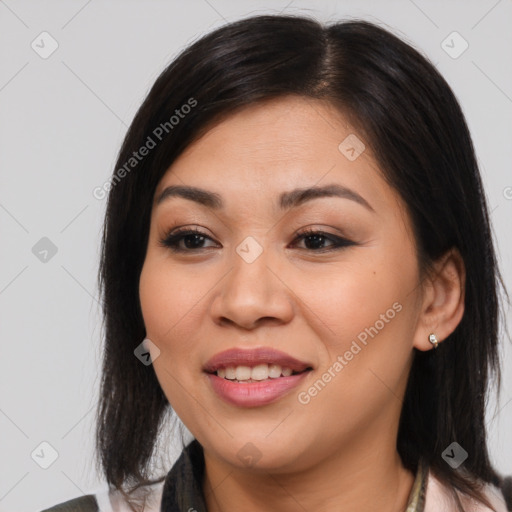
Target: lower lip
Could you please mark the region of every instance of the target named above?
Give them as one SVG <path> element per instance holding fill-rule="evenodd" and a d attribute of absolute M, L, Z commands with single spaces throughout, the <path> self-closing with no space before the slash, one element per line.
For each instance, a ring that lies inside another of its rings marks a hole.
<path fill-rule="evenodd" d="M 219 377 L 215 374 L 206 373 L 214 390 L 222 399 L 231 404 L 243 407 L 253 407 L 260 406 L 275 402 L 301 383 L 301 382 L 311 371 L 305 371 L 298 374 L 258 382 L 244 383 L 238 383 Z"/>

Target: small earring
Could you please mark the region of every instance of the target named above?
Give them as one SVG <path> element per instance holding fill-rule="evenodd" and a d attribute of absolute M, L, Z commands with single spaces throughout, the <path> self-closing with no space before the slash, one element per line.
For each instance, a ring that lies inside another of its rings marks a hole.
<path fill-rule="evenodd" d="M 433 333 L 432 332 L 429 336 L 429 342 L 433 344 L 435 350 L 436 349 L 437 349 L 439 343 L 435 334 Z"/>

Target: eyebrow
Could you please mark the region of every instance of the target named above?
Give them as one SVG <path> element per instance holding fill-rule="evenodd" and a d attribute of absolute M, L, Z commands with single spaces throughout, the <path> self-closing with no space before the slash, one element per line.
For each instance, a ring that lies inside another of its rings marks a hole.
<path fill-rule="evenodd" d="M 288 210 L 292 208 L 297 207 L 313 199 L 325 197 L 338 197 L 351 200 L 363 206 L 367 209 L 375 213 L 375 211 L 372 207 L 363 197 L 353 190 L 347 187 L 337 184 L 328 184 L 330 185 L 299 188 L 284 192 L 280 195 L 278 203 L 281 210 Z M 207 207 L 216 210 L 222 209 L 224 205 L 222 198 L 219 194 L 207 190 L 192 186 L 173 185 L 167 187 L 161 192 L 156 200 L 156 207 L 172 197 L 179 197 L 190 200 Z"/>

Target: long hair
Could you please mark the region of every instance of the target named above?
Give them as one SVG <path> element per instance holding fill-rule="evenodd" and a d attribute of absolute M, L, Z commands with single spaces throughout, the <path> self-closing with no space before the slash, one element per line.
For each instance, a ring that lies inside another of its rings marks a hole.
<path fill-rule="evenodd" d="M 129 483 L 137 487 L 164 479 L 150 480 L 148 472 L 167 411 L 173 413 L 151 366 L 144 366 L 133 354 L 146 335 L 138 294 L 139 279 L 147 247 L 153 194 L 159 181 L 183 150 L 210 128 L 239 107 L 290 94 L 329 101 L 357 128 L 372 151 L 385 179 L 402 196 L 413 224 L 421 276 L 427 277 L 434 261 L 451 248 L 458 248 L 466 269 L 465 315 L 453 333 L 434 351 L 415 351 L 402 409 L 396 446 L 405 467 L 415 472 L 421 458 L 427 461 L 432 472 L 451 487 L 487 504 L 478 482 L 500 483 L 500 477 L 490 463 L 486 438 L 485 409 L 491 378 L 500 387 L 498 339 L 499 284 L 504 285 L 497 265 L 485 195 L 468 127 L 458 102 L 446 81 L 423 55 L 389 31 L 359 19 L 324 25 L 306 17 L 263 15 L 232 22 L 204 36 L 186 49 L 161 73 L 131 123 L 119 153 L 111 181 L 103 232 L 98 280 L 103 302 L 104 344 L 100 400 L 97 415 L 96 446 L 100 467 L 109 485 L 125 492 Z M 452 469 L 442 458 L 442 452 L 455 440 L 470 454 L 461 471 Z M 152 148 L 134 162 L 133 153 L 144 146 Z"/>

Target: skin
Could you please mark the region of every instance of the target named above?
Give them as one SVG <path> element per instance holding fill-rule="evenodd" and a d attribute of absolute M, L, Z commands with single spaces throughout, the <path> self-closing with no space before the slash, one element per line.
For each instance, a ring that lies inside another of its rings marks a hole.
<path fill-rule="evenodd" d="M 396 449 L 399 414 L 414 350 L 433 350 L 427 336 L 433 331 L 441 343 L 456 327 L 463 315 L 464 268 L 458 251 L 451 251 L 438 261 L 433 277 L 421 277 L 409 216 L 401 198 L 383 179 L 369 147 L 354 161 L 347 159 L 337 147 L 349 134 L 357 132 L 335 108 L 323 101 L 290 96 L 248 106 L 218 123 L 176 160 L 157 186 L 155 197 L 168 185 L 192 185 L 219 193 L 226 204 L 218 211 L 176 196 L 153 207 L 146 258 L 140 278 L 140 299 L 148 338 L 161 350 L 158 356 L 152 350 L 154 373 L 174 410 L 204 448 L 206 473 L 203 485 L 208 510 L 280 511 L 313 510 L 354 512 L 363 510 L 404 511 L 415 476 L 403 467 Z M 272 346 L 310 364 L 313 368 L 301 385 L 273 404 L 248 409 L 228 404 L 215 394 L 201 368 L 213 355 L 228 348 Z M 355 356 L 308 404 L 300 404 L 296 395 L 309 389 L 366 328 L 374 325 L 396 302 L 403 306 Z M 335 183 L 352 188 L 372 206 L 373 212 L 353 200 L 338 197 L 316 198 L 284 213 L 276 207 L 279 193 L 298 187 L 318 186 Z M 175 227 L 197 228 L 208 237 L 202 242 L 182 254 L 158 244 Z M 297 233 L 307 227 L 341 237 L 356 243 L 330 252 L 320 250 L 334 245 L 328 238 L 316 246 L 310 239 L 297 239 Z M 256 239 L 264 251 L 254 262 L 248 264 L 235 250 L 248 235 Z M 250 441 L 261 458 L 249 467 L 236 454 Z"/>

